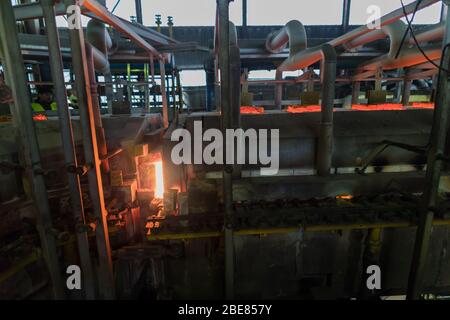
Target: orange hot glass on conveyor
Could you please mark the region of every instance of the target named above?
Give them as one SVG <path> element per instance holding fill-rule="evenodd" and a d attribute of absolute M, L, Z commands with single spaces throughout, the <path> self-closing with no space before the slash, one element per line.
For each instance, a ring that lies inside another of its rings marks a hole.
<path fill-rule="evenodd" d="M 264 107 L 246 106 L 241 106 L 240 110 L 241 114 L 264 114 L 265 112 L 265 111 Z"/>
<path fill-rule="evenodd" d="M 352 105 L 352 110 L 361 111 L 377 111 L 396 110 L 405 110 L 404 106 L 401 104 L 379 104 L 377 105 Z"/>
<path fill-rule="evenodd" d="M 422 102 L 415 102 L 411 104 L 411 107 L 414 108 L 431 109 L 433 109 L 435 108 L 435 104 L 434 103 Z"/>

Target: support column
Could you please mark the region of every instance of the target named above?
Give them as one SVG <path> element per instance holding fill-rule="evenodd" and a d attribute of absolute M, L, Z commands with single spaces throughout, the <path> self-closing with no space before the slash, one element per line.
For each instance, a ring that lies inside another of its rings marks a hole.
<path fill-rule="evenodd" d="M 57 250 L 55 230 L 53 229 L 50 210 L 44 176 L 44 172 L 42 168 L 38 141 L 34 127 L 29 91 L 27 85 L 26 72 L 19 42 L 16 23 L 13 9 L 10 1 L 0 1 L 0 37 L 3 48 L 3 55 L 2 59 L 6 77 L 6 83 L 11 87 L 14 103 L 11 107 L 15 127 L 18 131 L 23 154 L 27 171 L 27 175 L 32 186 L 33 196 L 34 203 L 37 209 L 37 228 L 39 233 L 41 245 L 43 253 L 52 283 L 53 296 L 57 299 L 64 299 L 65 296 L 64 287 Z"/>
<path fill-rule="evenodd" d="M 181 113 L 182 111 L 183 113 L 183 104 L 184 106 L 183 99 L 183 93 L 179 70 L 176 70 L 177 92 L 178 96 L 179 109 Z"/>
<path fill-rule="evenodd" d="M 231 107 L 230 87 L 231 83 L 230 70 L 230 61 L 229 16 L 229 0 L 218 0 L 219 24 L 219 53 L 220 69 L 221 99 L 222 129 L 225 134 L 226 129 L 232 128 L 233 118 Z M 224 211 L 225 219 L 224 231 L 225 243 L 225 293 L 226 299 L 230 300 L 234 298 L 234 257 L 233 212 L 233 184 L 232 180 L 233 172 L 233 165 L 224 165 L 223 170 L 223 192 L 225 212 Z M 224 158 L 226 160 L 226 155 L 229 151 L 225 147 Z"/>
<path fill-rule="evenodd" d="M 283 89 L 283 85 L 281 82 L 277 82 L 275 85 L 275 108 L 279 110 L 283 109 L 282 108 L 282 103 Z M 275 80 L 280 81 L 282 80 L 283 76 L 283 72 L 276 70 L 276 75 Z"/>
<path fill-rule="evenodd" d="M 96 237 L 99 265 L 99 286 L 101 298 L 108 299 L 113 299 L 115 296 L 114 281 L 110 245 L 107 222 L 107 213 L 105 207 L 98 149 L 95 129 L 93 105 L 90 89 L 90 84 L 84 36 L 82 28 L 69 30 L 71 50 L 72 54 L 72 63 L 75 75 L 75 84 L 77 89 L 84 151 L 86 164 L 89 168 L 88 174 L 89 190 L 94 213 L 97 220 L 96 229 Z M 78 0 L 65 0 L 66 6 L 78 4 Z"/>
<path fill-rule="evenodd" d="M 165 63 L 163 59 L 162 58 L 159 62 L 161 81 L 161 87 L 162 105 L 163 123 L 165 128 L 169 127 L 168 108 L 168 101 L 167 97 L 166 86 Z"/>
<path fill-rule="evenodd" d="M 434 209 L 436 206 L 438 196 L 442 165 L 442 159 L 439 157 L 445 153 L 449 125 L 450 109 L 450 99 L 448 89 L 448 75 L 446 71 L 440 71 L 438 93 L 434 115 L 429 149 L 427 163 L 427 169 L 420 211 L 419 220 L 408 283 L 407 300 L 415 300 L 419 299 L 422 293 L 426 271 L 426 265 L 434 215 Z M 448 46 L 450 43 L 450 13 L 447 9 L 447 14 L 445 28 L 445 34 L 443 38 L 443 48 L 444 52 L 441 59 L 441 66 L 448 71 L 450 64 L 450 50 Z M 446 0 L 445 3 L 448 7 L 450 1 Z"/>
<path fill-rule="evenodd" d="M 41 0 L 43 11 L 46 31 L 48 39 L 49 58 L 56 101 L 58 108 L 58 112 L 63 149 L 65 158 L 68 177 L 68 183 L 71 199 L 72 210 L 74 216 L 76 235 L 83 278 L 83 283 L 82 287 L 84 291 L 86 299 L 91 300 L 95 299 L 95 286 L 94 275 L 90 256 L 88 236 L 84 226 L 86 223 L 82 195 L 79 176 L 74 169 L 78 167 L 73 136 L 71 117 L 67 102 L 67 95 L 64 80 L 63 66 L 60 45 L 60 41 L 55 18 L 55 12 L 52 0 Z"/>
<path fill-rule="evenodd" d="M 352 105 L 359 104 L 359 99 L 361 84 L 361 82 L 357 81 L 355 82 L 353 82 L 352 95 Z"/>
<path fill-rule="evenodd" d="M 352 0 L 344 0 L 343 7 L 342 26 L 342 33 L 345 34 L 348 30 L 350 19 L 351 1 Z"/>
<path fill-rule="evenodd" d="M 326 44 L 322 46 L 322 55 L 323 55 L 321 71 L 322 89 L 321 119 L 318 146 L 318 155 L 317 172 L 319 176 L 326 176 L 330 175 L 332 165 L 333 143 L 333 127 L 334 105 L 335 90 L 336 70 L 337 56 L 335 50 L 332 46 Z"/>
<path fill-rule="evenodd" d="M 404 106 L 408 106 L 409 104 L 410 96 L 412 81 L 410 80 L 405 79 L 403 83 L 402 94 L 402 105 Z"/>

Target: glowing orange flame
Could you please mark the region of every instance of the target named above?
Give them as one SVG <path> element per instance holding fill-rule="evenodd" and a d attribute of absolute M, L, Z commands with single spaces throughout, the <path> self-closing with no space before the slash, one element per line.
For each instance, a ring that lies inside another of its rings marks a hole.
<path fill-rule="evenodd" d="M 241 106 L 240 110 L 241 114 L 263 114 L 265 111 L 264 107 L 245 106 L 244 106 Z"/>
<path fill-rule="evenodd" d="M 164 187 L 163 168 L 162 161 L 159 161 L 154 163 L 155 171 L 155 184 L 154 197 L 157 199 L 162 199 L 164 194 Z"/>

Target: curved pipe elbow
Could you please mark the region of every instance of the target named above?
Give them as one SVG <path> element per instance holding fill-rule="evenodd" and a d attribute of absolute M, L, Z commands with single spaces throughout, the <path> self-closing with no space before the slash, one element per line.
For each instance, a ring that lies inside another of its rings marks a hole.
<path fill-rule="evenodd" d="M 307 37 L 305 28 L 303 24 L 297 20 L 291 20 L 280 30 L 272 32 L 267 36 L 266 43 L 266 50 L 272 53 L 279 53 L 285 49 L 289 42 L 290 52 L 290 57 L 301 51 L 307 49 Z"/>
<path fill-rule="evenodd" d="M 110 64 L 106 56 L 99 50 L 89 43 L 86 42 L 85 47 L 86 45 L 86 50 L 88 59 L 92 59 L 94 68 L 95 70 L 96 71 L 102 74 L 109 74 L 110 72 Z"/>

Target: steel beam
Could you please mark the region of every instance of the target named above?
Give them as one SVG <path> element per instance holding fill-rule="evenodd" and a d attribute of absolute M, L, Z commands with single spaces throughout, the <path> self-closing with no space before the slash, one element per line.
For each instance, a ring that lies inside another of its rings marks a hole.
<path fill-rule="evenodd" d="M 24 155 L 25 165 L 32 188 L 34 202 L 37 209 L 37 227 L 40 237 L 41 245 L 51 280 L 54 297 L 57 299 L 63 299 L 65 295 L 59 260 L 57 250 L 56 239 L 56 235 L 52 225 L 51 214 L 43 172 L 41 161 L 39 146 L 33 121 L 33 115 L 30 103 L 30 97 L 28 88 L 26 84 L 27 81 L 23 58 L 21 53 L 16 24 L 14 16 L 14 12 L 10 1 L 0 1 L 0 37 L 3 48 L 2 53 L 3 54 L 2 61 L 5 71 L 7 84 L 11 87 L 14 103 L 11 107 L 14 124 L 18 131 Z"/>
<path fill-rule="evenodd" d="M 72 54 L 72 63 L 75 76 L 75 81 L 77 90 L 84 151 L 86 164 L 90 167 L 88 174 L 89 190 L 94 213 L 97 220 L 96 231 L 96 237 L 99 265 L 99 286 L 101 298 L 110 299 L 115 297 L 114 283 L 110 244 L 107 223 L 107 213 L 105 207 L 101 173 L 94 119 L 92 98 L 90 90 L 90 84 L 84 36 L 83 29 L 73 29 L 69 31 Z M 77 0 L 65 0 L 66 6 L 73 5 L 78 2 Z"/>
<path fill-rule="evenodd" d="M 70 111 L 68 107 L 66 89 L 64 82 L 63 66 L 60 48 L 60 41 L 56 23 L 53 1 L 49 0 L 41 0 L 44 16 L 45 26 L 48 39 L 49 59 L 54 86 L 53 87 L 57 105 L 63 149 L 67 168 L 78 168 L 74 142 Z M 75 223 L 76 235 L 83 278 L 83 288 L 86 299 L 92 300 L 95 299 L 95 289 L 94 274 L 89 249 L 89 243 L 86 228 L 82 227 L 86 224 L 80 181 L 79 177 L 75 170 L 67 170 L 68 178 L 68 184 L 71 198 L 71 202 Z"/>

